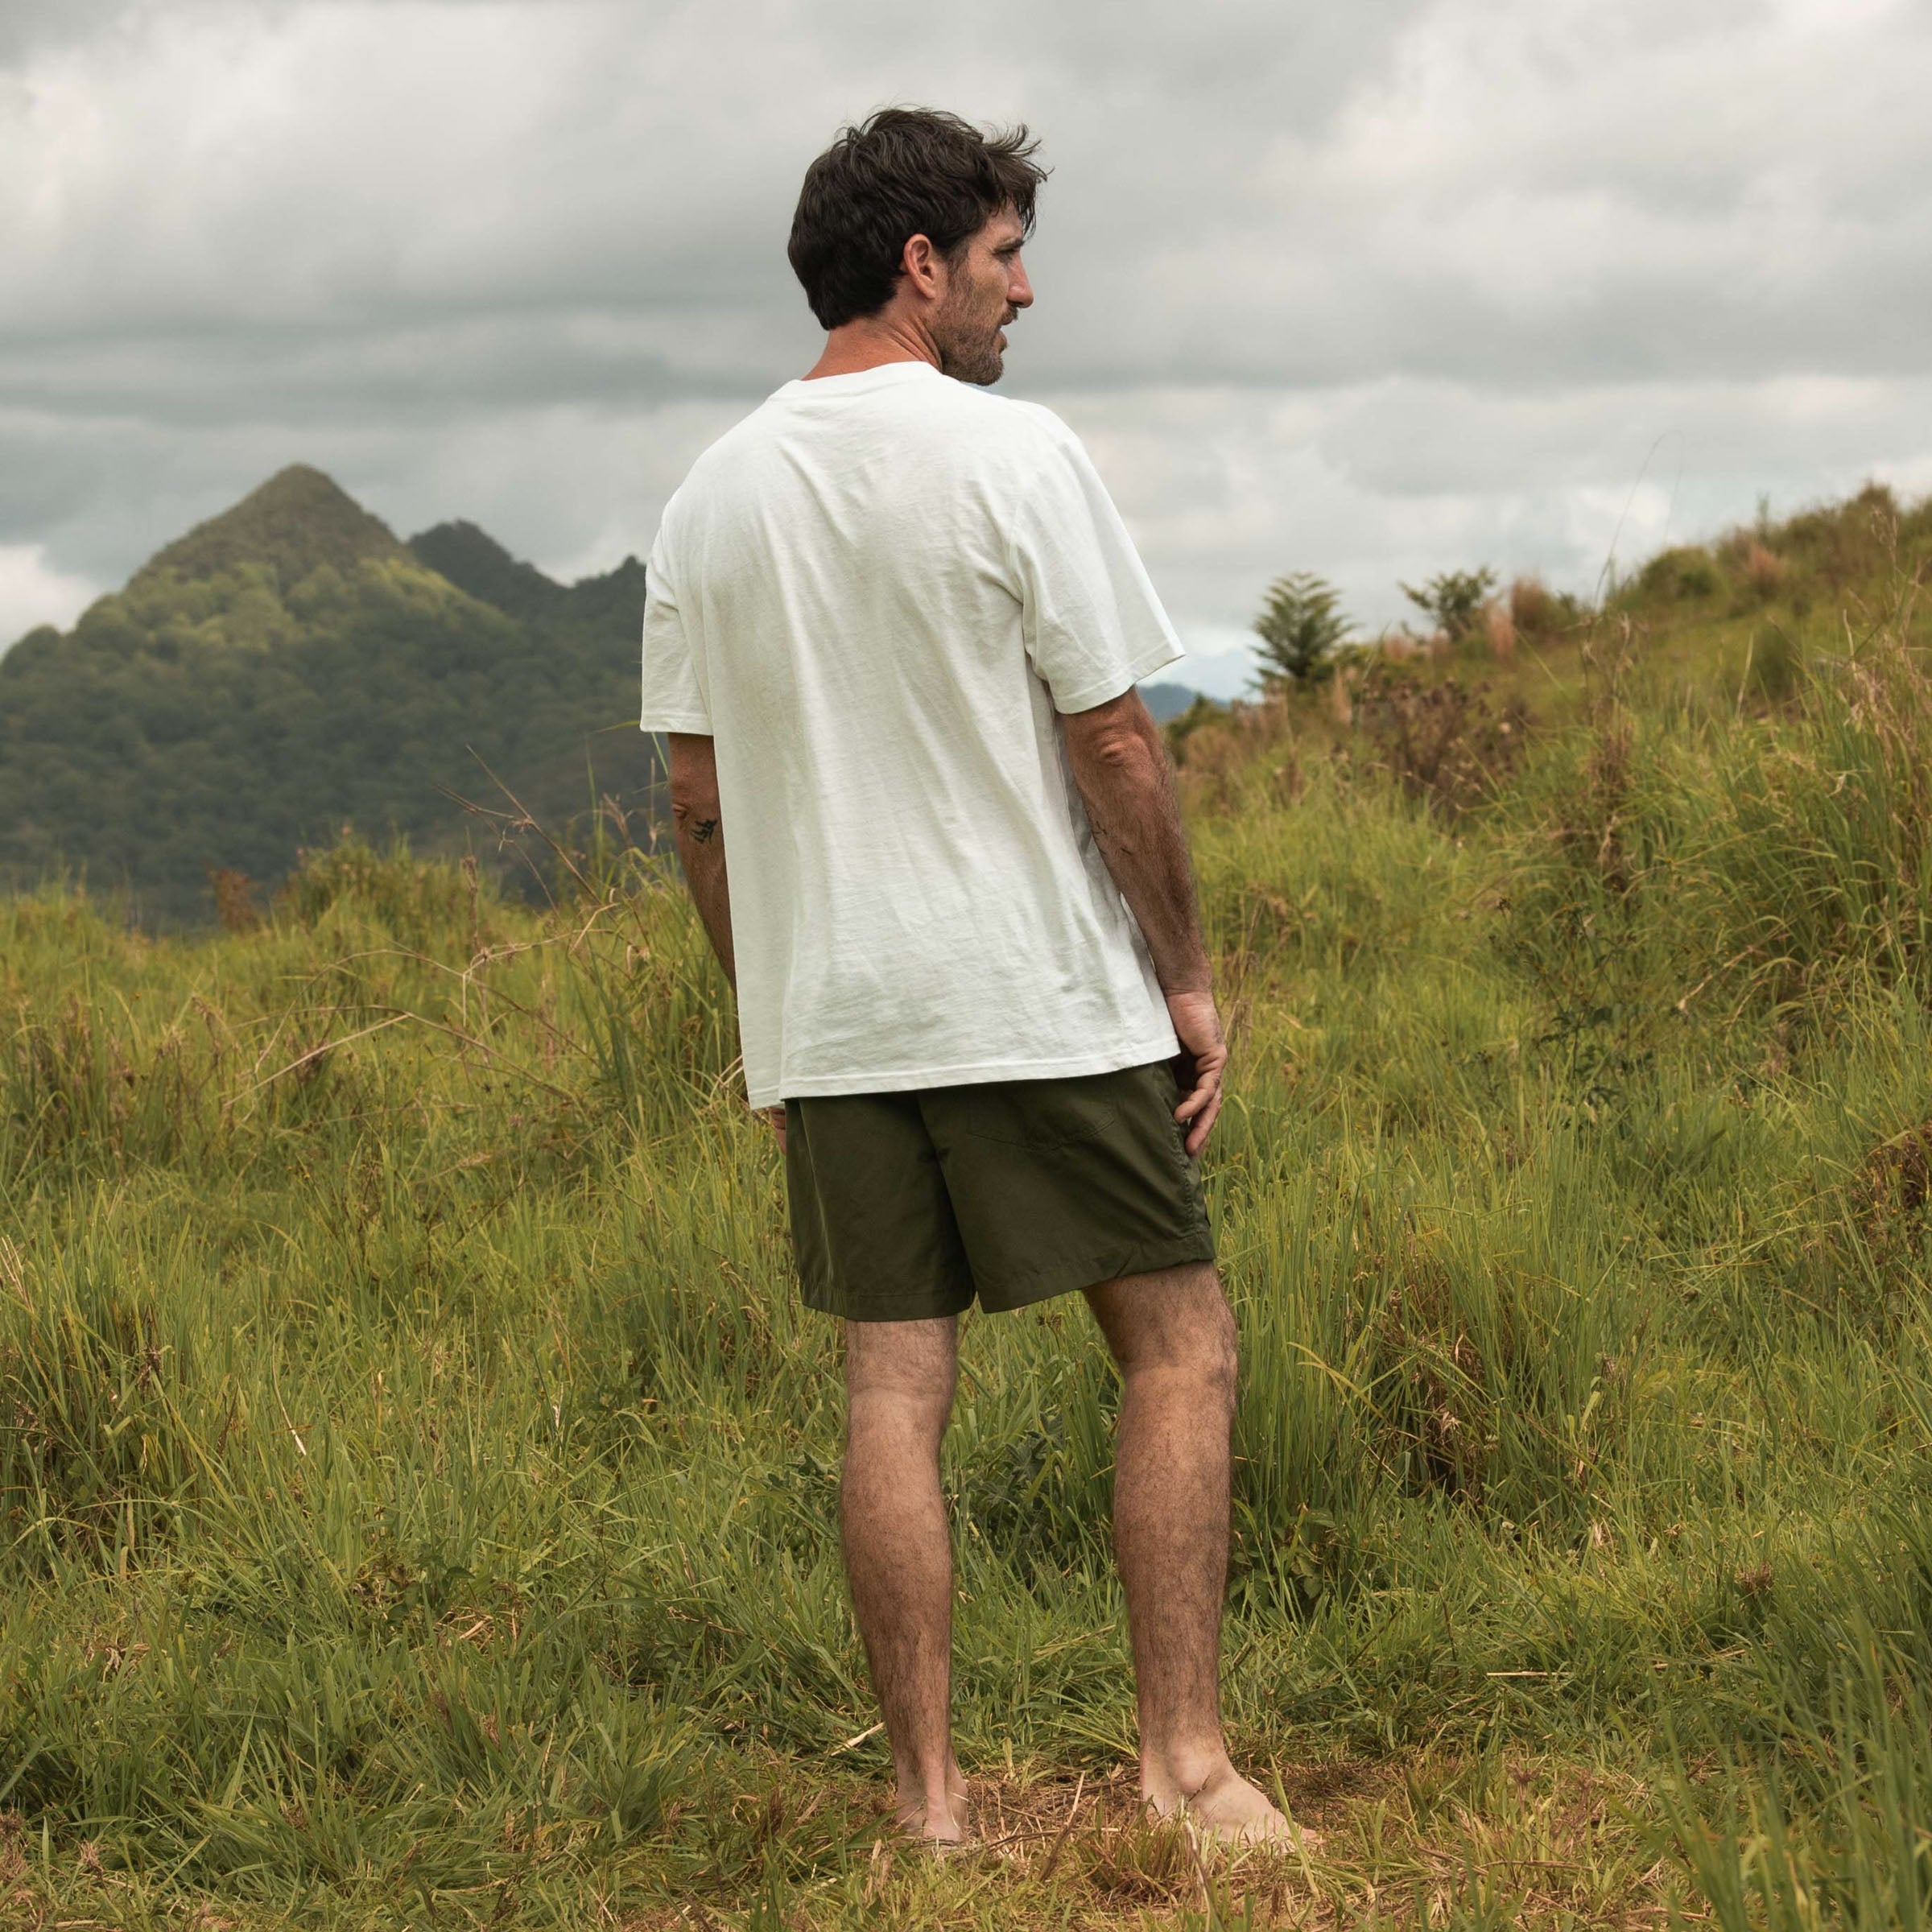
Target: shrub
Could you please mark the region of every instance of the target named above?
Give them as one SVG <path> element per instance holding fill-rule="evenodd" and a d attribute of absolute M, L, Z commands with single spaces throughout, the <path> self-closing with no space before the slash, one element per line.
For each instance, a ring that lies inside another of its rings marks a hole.
<path fill-rule="evenodd" d="M 214 899 L 218 925 L 226 932 L 244 932 L 255 930 L 261 923 L 261 914 L 253 897 L 253 883 L 246 873 L 235 869 L 209 867 L 208 882 Z"/>
<path fill-rule="evenodd" d="M 1802 656 L 1798 643 L 1789 634 L 1773 625 L 1753 634 L 1744 681 L 1744 695 L 1769 704 L 1781 704 L 1793 698 L 1802 673 Z"/>
<path fill-rule="evenodd" d="M 1578 628 L 1588 614 L 1581 600 L 1570 592 L 1552 591 L 1539 577 L 1533 573 L 1518 576 L 1511 585 L 1508 600 L 1509 613 L 1518 638 L 1545 638 Z"/>
<path fill-rule="evenodd" d="M 1404 584 L 1399 586 L 1408 598 L 1455 642 L 1461 640 L 1480 625 L 1483 608 L 1496 585 L 1493 570 L 1484 566 L 1472 572 L 1443 572 L 1418 588 Z"/>
<path fill-rule="evenodd" d="M 1783 585 L 1790 572 L 1785 561 L 1761 543 L 1752 542 L 1744 554 L 1744 573 L 1745 582 L 1751 593 L 1761 601 L 1769 601 Z"/>
<path fill-rule="evenodd" d="M 1428 683 L 1409 675 L 1384 671 L 1367 677 L 1356 700 L 1356 720 L 1383 765 L 1407 794 L 1453 815 L 1480 801 L 1514 767 L 1521 755 L 1525 734 L 1525 714 L 1514 702 L 1501 711 L 1491 708 L 1483 692 L 1451 678 Z"/>
<path fill-rule="evenodd" d="M 1815 580 L 1831 597 L 1838 597 L 1856 584 L 1895 572 L 1900 539 L 1908 522 L 1893 493 L 1883 484 L 1871 483 L 1847 502 L 1802 512 L 1775 532 L 1777 554 L 1798 576 Z M 1766 526 L 1757 531 L 1757 539 L 1770 548 L 1773 533 Z"/>
<path fill-rule="evenodd" d="M 1721 581 L 1710 552 L 1699 547 L 1682 547 L 1666 551 L 1649 560 L 1636 579 L 1638 592 L 1649 598 L 1667 601 L 1700 600 L 1715 594 Z"/>
<path fill-rule="evenodd" d="M 1517 640 L 1516 625 L 1509 606 L 1505 602 L 1492 602 L 1484 607 L 1483 625 L 1491 654 L 1498 662 L 1507 663 L 1513 658 Z"/>
<path fill-rule="evenodd" d="M 1447 633 L 1439 630 L 1421 635 L 1403 625 L 1383 634 L 1377 647 L 1381 658 L 1388 663 L 1439 657 L 1449 649 L 1451 642 Z"/>
<path fill-rule="evenodd" d="M 1556 599 L 1540 578 L 1533 575 L 1519 576 L 1510 586 L 1509 605 L 1513 622 L 1518 635 L 1543 635 L 1556 629 Z"/>
<path fill-rule="evenodd" d="M 1278 752 L 1266 770 L 1268 785 L 1277 796 L 1293 796 L 1299 789 L 1300 772 L 1284 702 L 1279 699 L 1212 708 L 1194 720 L 1176 749 L 1183 798 L 1189 809 L 1229 810 L 1238 802 L 1245 778 L 1261 775 L 1255 770 L 1257 753 Z M 1331 689 L 1342 689 L 1340 679 Z"/>
<path fill-rule="evenodd" d="M 1204 696 L 1197 694 L 1189 708 L 1167 722 L 1163 730 L 1169 752 L 1177 767 L 1186 763 L 1189 742 L 1203 727 L 1211 725 L 1226 716 L 1228 708 Z"/>
<path fill-rule="evenodd" d="M 472 949 L 473 935 L 487 902 L 494 903 L 494 893 L 469 860 L 460 865 L 413 859 L 406 841 L 398 840 L 381 854 L 346 826 L 335 845 L 322 850 L 303 850 L 277 896 L 277 910 L 300 926 L 312 927 L 337 906 L 349 907 L 382 925 L 405 945 L 427 951 L 438 936 Z"/>
<path fill-rule="evenodd" d="M 1715 594 L 1719 587 L 1719 579 L 1714 565 L 1707 557 L 1700 555 L 1685 563 L 1678 572 L 1677 589 L 1679 595 L 1689 598 L 1702 598 Z"/>

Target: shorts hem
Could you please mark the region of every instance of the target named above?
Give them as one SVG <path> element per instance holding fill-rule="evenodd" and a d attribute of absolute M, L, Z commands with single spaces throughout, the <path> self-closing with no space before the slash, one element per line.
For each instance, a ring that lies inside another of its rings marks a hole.
<path fill-rule="evenodd" d="M 934 1305 L 927 1298 L 908 1296 L 898 1302 L 855 1304 L 832 1291 L 815 1291 L 801 1286 L 801 1299 L 806 1307 L 838 1319 L 871 1323 L 940 1319 L 958 1315 L 973 1304 L 973 1294 L 970 1288 L 956 1297 L 947 1298 L 942 1305 Z"/>
<path fill-rule="evenodd" d="M 979 1293 L 943 1307 L 876 1307 L 861 1311 L 836 1305 L 840 1298 L 800 1288 L 805 1307 L 837 1319 L 872 1323 L 955 1317 L 976 1304 L 985 1314 L 995 1315 L 1016 1312 L 1042 1302 L 1114 1280 L 1194 1262 L 1212 1263 L 1218 1258 L 1212 1231 L 1203 1227 L 1166 1241 L 1143 1242 L 1091 1262 L 1055 1269 L 1022 1284 Z"/>
<path fill-rule="evenodd" d="M 1183 1265 L 1190 1261 L 1212 1263 L 1217 1257 L 1212 1231 L 1204 1227 L 1167 1241 L 1142 1242 L 1076 1269 L 1060 1269 L 1005 1290 L 981 1290 L 977 1297 L 979 1307 L 989 1315 L 1014 1312 L 1042 1302 L 1124 1278 Z"/>
<path fill-rule="evenodd" d="M 969 1302 L 944 1308 L 898 1307 L 886 1310 L 857 1311 L 808 1300 L 805 1305 L 815 1311 L 835 1319 L 869 1325 L 956 1317 L 973 1305 Z"/>

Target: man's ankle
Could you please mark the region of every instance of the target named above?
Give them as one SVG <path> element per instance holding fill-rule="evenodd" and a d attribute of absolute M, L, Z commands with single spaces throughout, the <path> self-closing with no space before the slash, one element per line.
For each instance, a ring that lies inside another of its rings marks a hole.
<path fill-rule="evenodd" d="M 898 1794 L 897 1813 L 902 1828 L 931 1838 L 954 1840 L 964 1836 L 967 1823 L 963 1779 L 956 1786 L 943 1775 L 935 1783 L 900 1781 Z"/>
<path fill-rule="evenodd" d="M 1217 1736 L 1211 1740 L 1197 1740 L 1162 1747 L 1143 1747 L 1141 1755 L 1141 1785 L 1143 1797 L 1158 1809 L 1165 1810 L 1199 1793 L 1217 1777 L 1232 1773 L 1232 1763 L 1223 1739 Z"/>

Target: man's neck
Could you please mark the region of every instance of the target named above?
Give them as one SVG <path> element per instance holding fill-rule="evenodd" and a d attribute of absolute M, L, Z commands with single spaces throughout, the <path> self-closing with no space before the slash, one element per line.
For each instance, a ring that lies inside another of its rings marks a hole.
<path fill-rule="evenodd" d="M 804 379 L 811 380 L 856 373 L 894 362 L 923 361 L 939 369 L 941 358 L 930 332 L 919 321 L 889 308 L 880 314 L 858 318 L 828 332 L 823 353 Z"/>

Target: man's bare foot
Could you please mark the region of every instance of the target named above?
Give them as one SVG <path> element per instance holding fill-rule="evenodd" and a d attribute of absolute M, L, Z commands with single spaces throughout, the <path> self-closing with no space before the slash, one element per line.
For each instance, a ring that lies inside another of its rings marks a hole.
<path fill-rule="evenodd" d="M 954 1844 L 964 1842 L 968 1835 L 968 1785 L 956 1761 L 948 1765 L 943 1788 L 932 1791 L 902 1785 L 895 1813 L 899 1827 L 907 1836 L 935 1844 Z"/>
<path fill-rule="evenodd" d="M 1149 1807 L 1157 1817 L 1187 1818 L 1210 1841 L 1227 1845 L 1261 1844 L 1314 1850 L 1322 1843 L 1319 1835 L 1294 1823 L 1256 1787 L 1225 1762 L 1193 1791 L 1148 1794 Z"/>

